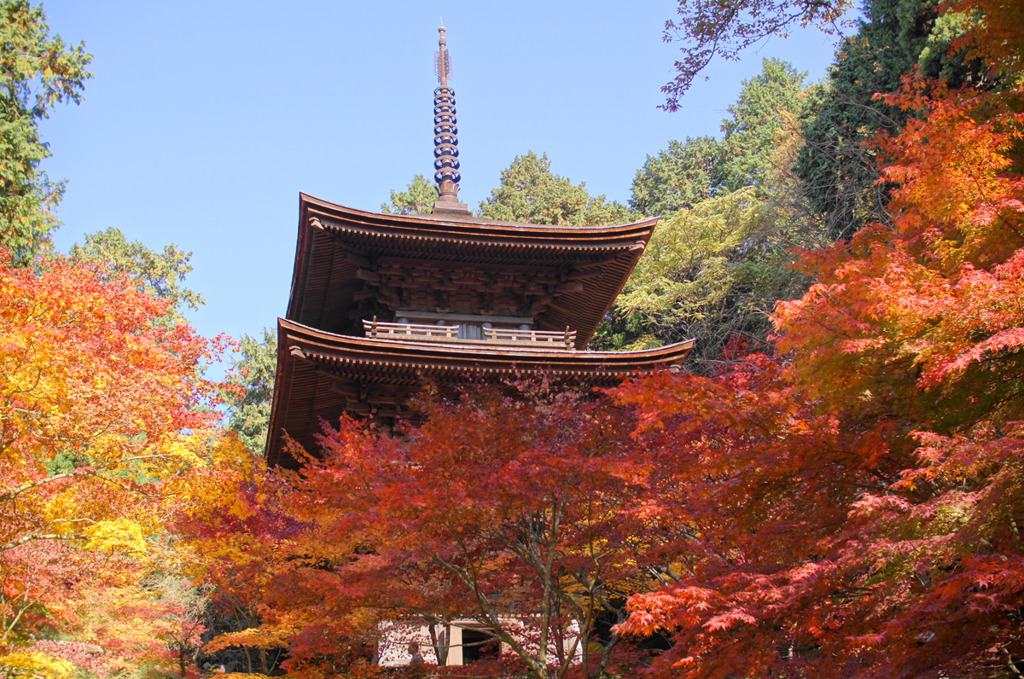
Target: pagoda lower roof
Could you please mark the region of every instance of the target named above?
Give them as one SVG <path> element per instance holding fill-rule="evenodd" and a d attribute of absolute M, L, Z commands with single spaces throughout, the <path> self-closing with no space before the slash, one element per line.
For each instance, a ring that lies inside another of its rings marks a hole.
<path fill-rule="evenodd" d="M 334 425 L 343 413 L 394 419 L 412 395 L 426 385 L 445 387 L 477 381 L 494 382 L 541 374 L 571 383 L 593 386 L 613 386 L 632 374 L 663 368 L 678 369 L 692 348 L 693 340 L 654 349 L 617 352 L 566 350 L 451 343 L 419 342 L 349 336 L 331 333 L 284 319 L 278 319 L 278 364 L 266 456 L 271 465 L 295 466 L 295 462 L 285 448 L 286 436 L 314 455 L 318 450 L 316 435 L 321 433 L 323 420 Z"/>
<path fill-rule="evenodd" d="M 455 215 L 387 215 L 352 209 L 300 194 L 300 222 L 287 319 L 340 334 L 358 335 L 361 319 L 375 317 L 390 322 L 396 310 L 413 308 L 429 312 L 532 317 L 538 330 L 563 331 L 567 326 L 577 331 L 577 349 L 585 347 L 638 261 L 655 227 L 656 218 L 626 225 L 575 227 L 509 223 Z"/>

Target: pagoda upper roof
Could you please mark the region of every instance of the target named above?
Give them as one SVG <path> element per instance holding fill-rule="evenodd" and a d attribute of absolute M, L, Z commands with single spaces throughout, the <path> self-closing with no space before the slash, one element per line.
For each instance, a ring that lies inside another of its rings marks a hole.
<path fill-rule="evenodd" d="M 280 318 L 278 324 L 278 366 L 266 456 L 269 464 L 295 465 L 284 446 L 285 434 L 314 454 L 322 420 L 334 425 L 343 412 L 394 418 L 412 394 L 427 384 L 444 387 L 476 381 L 494 382 L 524 376 L 545 374 L 560 380 L 591 386 L 611 386 L 633 374 L 661 368 L 679 369 L 693 345 L 691 341 L 640 351 L 574 351 L 529 347 L 490 346 L 483 344 L 420 342 L 338 335 Z"/>
<path fill-rule="evenodd" d="M 362 320 L 379 314 L 384 321 L 397 309 L 414 308 L 431 311 L 506 316 L 530 316 L 539 330 L 564 330 L 567 326 L 577 331 L 576 348 L 584 347 L 611 306 L 648 243 L 657 220 L 651 219 L 626 225 L 575 227 L 513 223 L 447 213 L 432 215 L 390 215 L 357 210 L 300 194 L 300 222 L 287 319 L 337 334 L 360 335 Z"/>

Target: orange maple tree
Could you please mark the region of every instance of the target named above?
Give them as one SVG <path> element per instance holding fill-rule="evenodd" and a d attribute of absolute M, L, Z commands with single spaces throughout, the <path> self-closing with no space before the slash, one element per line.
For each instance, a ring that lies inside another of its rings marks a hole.
<path fill-rule="evenodd" d="M 165 491 L 176 498 L 170 522 L 180 552 L 195 555 L 185 573 L 193 580 L 211 586 L 211 612 L 221 620 L 220 633 L 202 649 L 206 657 L 228 648 L 241 649 L 246 673 L 270 674 L 298 628 L 315 622 L 315 618 L 301 618 L 305 600 L 294 596 L 310 561 L 320 558 L 319 548 L 303 539 L 306 535 L 305 525 L 289 512 L 288 503 L 294 492 L 286 477 L 257 459 L 235 438 L 214 449 L 213 462 L 167 482 Z"/>
<path fill-rule="evenodd" d="M 165 629 L 169 608 L 159 603 L 151 578 L 167 561 L 154 550 L 153 536 L 161 530 L 168 511 L 160 483 L 206 461 L 207 453 L 217 435 L 218 415 L 210 410 L 215 388 L 200 375 L 203 367 L 222 342 L 201 339 L 189 326 L 160 324 L 169 304 L 140 292 L 130 280 L 58 257 L 39 262 L 36 268 L 12 268 L 6 256 L 0 262 L 0 657 L 10 668 L 30 668 L 68 646 L 32 651 L 33 639 L 47 638 L 53 631 L 82 632 L 81 642 L 97 644 L 135 665 L 159 651 L 156 627 L 139 624 L 116 633 L 104 632 L 120 608 Z M 93 624 L 99 601 L 109 603 L 108 620 Z"/>

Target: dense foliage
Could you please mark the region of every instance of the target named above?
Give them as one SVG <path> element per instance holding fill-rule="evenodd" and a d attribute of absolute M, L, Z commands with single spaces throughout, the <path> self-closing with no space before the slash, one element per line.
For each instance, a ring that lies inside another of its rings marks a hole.
<path fill-rule="evenodd" d="M 877 93 L 891 93 L 897 90 L 904 75 L 915 69 L 929 77 L 943 77 L 953 85 L 985 80 L 976 64 L 948 51 L 953 39 L 964 31 L 963 21 L 957 13 L 938 14 L 934 3 L 926 0 L 870 0 L 864 4 L 858 32 L 841 43 L 818 109 L 805 123 L 802 133 L 804 143 L 794 168 L 811 209 L 820 215 L 833 238 L 847 238 L 871 221 L 888 222 L 889 185 L 881 180 L 876 147 L 868 143 L 880 133 L 897 133 L 907 121 L 907 112 L 876 97 Z"/>
<path fill-rule="evenodd" d="M 162 252 L 154 251 L 137 241 L 129 242 L 121 230 L 111 227 L 98 233 L 85 235 L 83 244 L 74 244 L 69 252 L 72 259 L 105 267 L 111 276 L 129 277 L 132 283 L 142 291 L 171 303 L 166 312 L 167 323 L 174 325 L 183 320 L 182 314 L 186 308 L 195 310 L 205 303 L 201 295 L 185 286 L 184 279 L 193 268 L 190 262 L 192 252 L 183 252 L 174 244 L 165 245 Z"/>
<path fill-rule="evenodd" d="M 624 402 L 637 404 L 643 425 L 636 434 L 648 450 L 664 451 L 665 473 L 682 482 L 664 516 L 699 527 L 698 557 L 689 573 L 664 590 L 634 598 L 626 628 L 639 633 L 672 630 L 676 645 L 655 663 L 667 676 L 722 677 L 799 669 L 817 676 L 1015 676 L 1024 664 L 1019 611 L 1024 593 L 1020 575 L 1024 553 L 1019 536 L 1022 478 L 1021 307 L 1021 181 L 1005 172 L 1017 160 L 1014 140 L 1021 129 L 1021 90 L 993 96 L 910 89 L 901 99 L 924 114 L 887 147 L 893 162 L 886 172 L 896 183 L 896 230 L 880 225 L 867 228 L 847 242 L 805 256 L 802 264 L 819 280 L 802 299 L 779 306 L 777 323 L 788 360 L 751 358 L 716 379 L 690 377 L 636 382 L 618 391 Z M 981 126 L 972 121 L 980 107 L 997 113 Z M 945 140 L 924 150 L 921 135 Z"/>
<path fill-rule="evenodd" d="M 607 202 L 604 196 L 590 196 L 583 183 L 575 186 L 569 179 L 553 173 L 546 154 L 539 156 L 532 151 L 523 156 L 517 156 L 509 167 L 501 173 L 500 184 L 480 206 L 479 213 L 482 217 L 499 220 L 573 226 L 630 222 L 630 210 L 616 202 Z"/>
<path fill-rule="evenodd" d="M 751 347 L 764 347 L 771 328 L 768 315 L 776 301 L 800 296 L 810 279 L 791 270 L 794 248 L 815 248 L 827 242 L 821 220 L 802 202 L 801 189 L 790 168 L 803 142 L 798 131 L 818 104 L 817 88 L 805 85 L 803 75 L 784 62 L 764 59 L 761 73 L 743 83 L 743 88 L 722 123 L 723 141 L 708 137 L 670 143 L 668 150 L 648 159 L 633 181 L 633 207 L 662 218 L 647 251 L 599 331 L 593 346 L 612 349 L 648 347 L 696 338 L 689 365 L 700 371 L 714 370 L 730 343 L 742 342 Z"/>
<path fill-rule="evenodd" d="M 168 661 L 168 647 L 195 644 L 196 620 L 189 620 L 183 587 L 168 589 L 178 567 L 189 555 L 174 550 L 163 529 L 175 497 L 164 488 L 192 468 L 208 464 L 219 437 L 218 418 L 209 408 L 214 402 L 214 387 L 200 376 L 202 368 L 220 347 L 201 338 L 188 325 L 164 323 L 170 304 L 140 291 L 132 280 L 61 258 L 37 261 L 34 268 L 13 268 L 8 258 L 0 267 L 0 626 L 0 662 L 15 671 L 37 672 L 40 665 L 74 663 L 102 676 Z M 62 644 L 54 633 L 71 636 L 75 644 Z M 128 614 L 136 620 L 131 626 L 116 622 Z"/>
<path fill-rule="evenodd" d="M 753 186 L 698 203 L 692 209 L 680 211 L 660 222 L 644 255 L 592 344 L 605 348 L 640 348 L 699 338 L 689 360 L 697 369 L 710 370 L 723 358 L 727 344 L 738 342 L 764 349 L 771 326 L 768 313 L 777 300 L 797 297 L 805 290 L 810 278 L 791 269 L 794 247 L 813 248 L 823 243 L 820 233 L 804 227 L 790 206 L 779 200 L 759 199 Z"/>
<path fill-rule="evenodd" d="M 432 625 L 431 657 L 445 662 L 454 621 L 468 619 L 506 649 L 500 661 L 470 669 L 478 675 L 539 677 L 1019 677 L 1024 671 L 1024 465 L 1024 17 L 1016 0 L 961 0 L 940 6 L 909 0 L 871 0 L 855 37 L 844 41 L 830 83 L 812 87 L 783 62 L 767 61 L 730 109 L 720 138 L 688 138 L 649 158 L 634 182 L 632 209 L 664 218 L 599 340 L 610 346 L 650 345 L 698 335 L 701 373 L 656 373 L 601 392 L 545 381 L 469 386 L 457 396 L 425 392 L 415 419 L 390 432 L 350 419 L 326 423 L 319 450 L 291 452 L 306 463 L 298 472 L 267 469 L 260 460 L 277 355 L 272 333 L 245 339 L 227 385 L 210 384 L 202 370 L 225 342 L 200 338 L 177 313 L 201 300 L 183 284 L 189 257 L 172 246 L 156 253 L 112 230 L 90 237 L 69 257 L 36 257 L 53 225 L 34 124 L 54 101 L 79 99 L 87 56 L 49 36 L 41 12 L 22 2 L 2 1 L 5 133 L 0 278 L 0 662 L 4 674 L 51 678 L 196 675 L 205 661 L 257 676 L 372 677 L 390 673 L 373 663 L 384 628 L 398 620 Z M 799 20 L 832 22 L 841 3 L 682 0 L 678 28 L 697 41 L 669 92 L 669 107 L 703 62 Z M 486 217 L 571 225 L 628 220 L 634 213 L 552 173 L 547 158 L 531 153 L 516 159 L 480 211 Z M 405 214 L 427 210 L 433 189 L 420 176 L 385 209 Z M 227 402 L 228 428 L 216 410 L 219 396 Z"/>
<path fill-rule="evenodd" d="M 52 231 L 58 223 L 52 212 L 63 193 L 63 183 L 50 181 L 39 169 L 40 162 L 51 154 L 48 147 L 39 137 L 38 124 L 58 102 L 80 102 L 84 81 L 91 76 L 86 69 L 91 59 L 83 44 L 69 46 L 58 37 L 51 37 L 41 8 L 31 6 L 28 0 L 1 0 L 0 5 L 0 146 L 0 246 L 10 251 L 13 262 L 23 265 L 50 244 Z"/>
<path fill-rule="evenodd" d="M 626 629 L 639 633 L 672 631 L 675 644 L 654 663 L 656 675 L 719 677 L 798 672 L 815 676 L 1020 676 L 1024 647 L 1019 613 L 1024 596 L 1020 531 L 1022 364 L 1021 262 L 1024 255 L 1022 156 L 1024 89 L 1019 84 L 996 91 L 950 88 L 941 82 L 911 77 L 888 102 L 912 115 L 902 133 L 883 142 L 883 176 L 893 184 L 892 224 L 875 224 L 828 248 L 802 254 L 800 266 L 818 282 L 801 299 L 778 306 L 781 358 L 750 357 L 716 378 L 682 377 L 632 382 L 616 392 L 623 403 L 639 407 L 637 437 L 648 450 L 663 451 L 664 475 L 676 483 L 661 516 L 697 528 L 689 573 L 660 591 L 634 597 Z M 1021 34 L 989 50 L 993 72 L 1020 61 Z"/>
<path fill-rule="evenodd" d="M 630 207 L 649 216 L 669 215 L 681 209 L 690 208 L 704 200 L 716 196 L 722 189 L 725 179 L 722 159 L 724 152 L 722 145 L 715 137 L 706 136 L 694 138 L 687 137 L 684 142 L 670 141 L 667 149 L 661 151 L 655 156 L 649 156 L 633 181 Z"/>
<path fill-rule="evenodd" d="M 454 403 L 431 397 L 421 405 L 425 424 L 393 437 L 366 428 L 363 423 L 343 419 L 337 429 L 326 427 L 322 455 L 308 459 L 300 473 L 282 475 L 287 484 L 259 497 L 246 494 L 245 511 L 232 510 L 244 523 L 244 535 L 201 513 L 187 518 L 197 540 L 214 551 L 213 573 L 243 573 L 233 592 L 254 592 L 264 622 L 256 629 L 226 638 L 232 643 L 263 649 L 286 644 L 291 658 L 284 665 L 296 672 L 314 672 L 359 659 L 364 643 L 375 641 L 378 622 L 415 619 L 444 627 L 471 617 L 510 649 L 511 663 L 538 677 L 561 677 L 578 670 L 581 660 L 592 675 L 613 660 L 619 633 L 608 626 L 626 620 L 626 598 L 653 582 L 645 565 L 658 554 L 645 548 L 661 534 L 644 535 L 633 517 L 643 496 L 627 439 L 628 415 L 563 386 L 528 382 L 497 388 L 473 388 L 474 394 Z M 589 647 L 587 640 L 600 624 L 607 634 L 604 647 Z M 443 661 L 451 647 L 435 639 L 435 656 Z M 251 546 L 249 534 L 273 547 Z M 202 512 L 224 512 L 221 503 Z M 249 545 L 243 549 L 213 547 L 219 545 Z"/>

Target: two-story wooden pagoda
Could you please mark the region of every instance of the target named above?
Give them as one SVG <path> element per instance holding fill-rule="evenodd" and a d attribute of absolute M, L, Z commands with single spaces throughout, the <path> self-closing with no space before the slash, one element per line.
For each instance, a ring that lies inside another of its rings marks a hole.
<path fill-rule="evenodd" d="M 435 92 L 435 164 L 439 195 L 431 215 L 387 215 L 355 210 L 301 194 L 293 278 L 286 318 L 279 319 L 278 367 L 267 450 L 268 464 L 291 466 L 294 462 L 283 449 L 286 435 L 314 453 L 322 419 L 332 423 L 344 412 L 389 421 L 401 412 L 410 395 L 426 384 L 451 385 L 470 380 L 502 380 L 518 375 L 546 373 L 578 383 L 609 386 L 636 372 L 675 367 L 684 361 L 693 341 L 645 351 L 597 352 L 585 348 L 641 256 L 655 227 L 656 219 L 618 226 L 567 227 L 501 222 L 475 218 L 457 196 L 459 173 L 454 94 L 447 82 L 447 55 L 442 27 L 438 66 L 440 85 Z"/>

